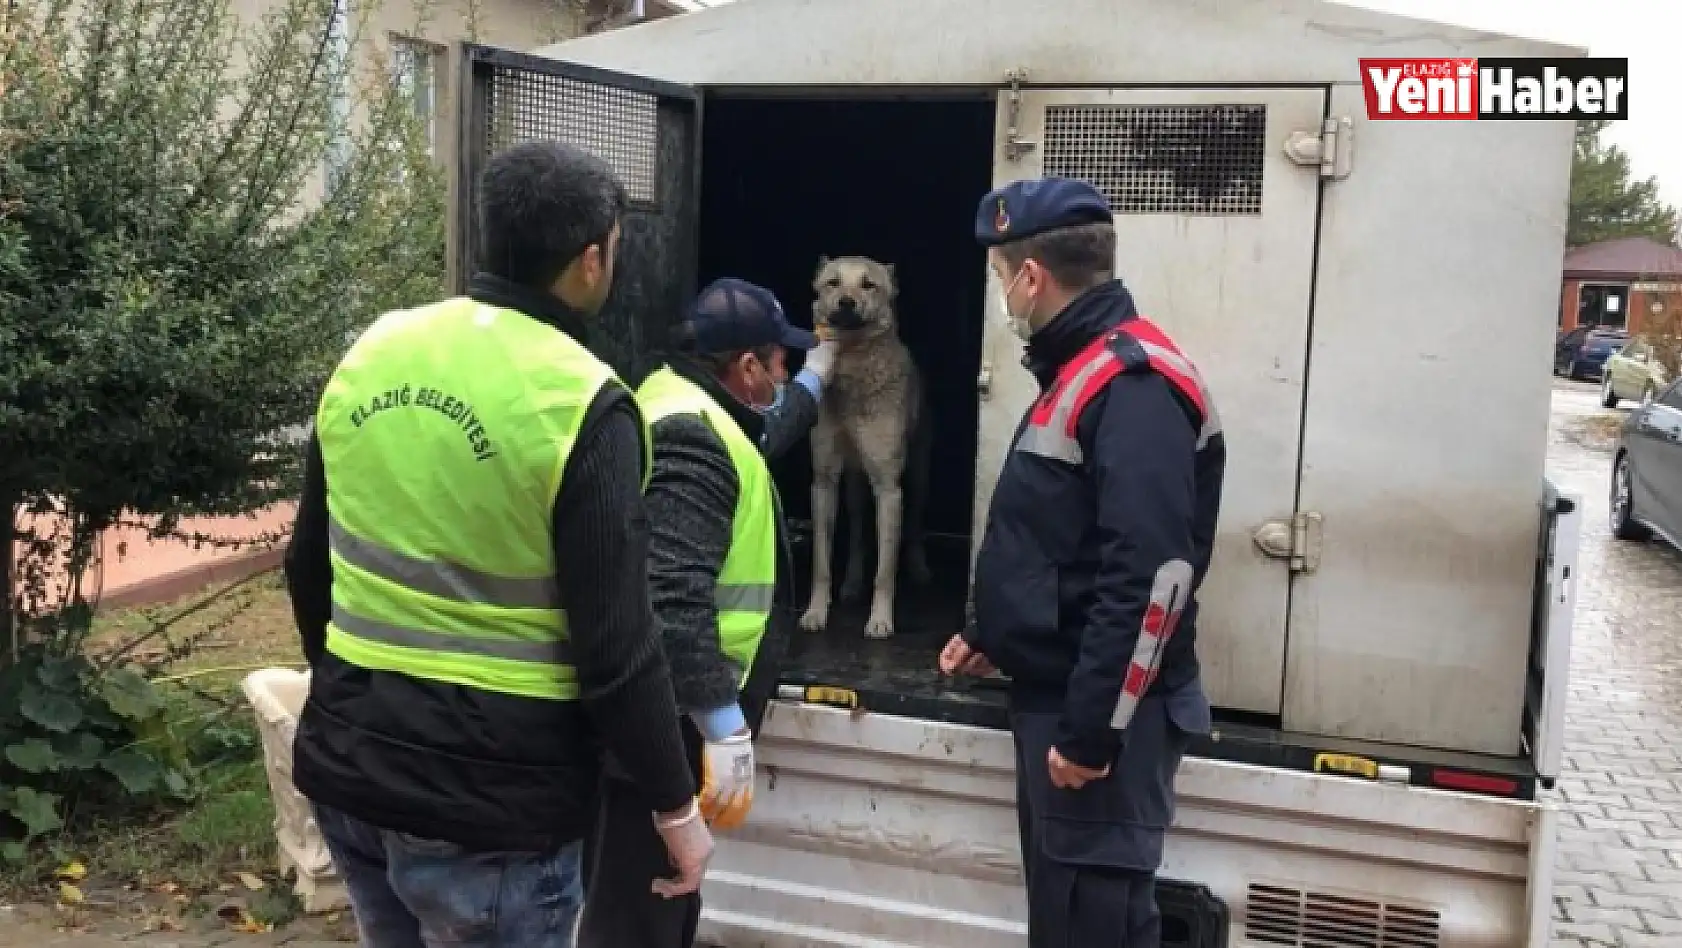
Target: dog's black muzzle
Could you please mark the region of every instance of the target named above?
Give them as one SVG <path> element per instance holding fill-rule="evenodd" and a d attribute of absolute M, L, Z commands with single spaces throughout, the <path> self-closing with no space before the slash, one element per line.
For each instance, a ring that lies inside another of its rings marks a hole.
<path fill-rule="evenodd" d="M 844 330 L 854 330 L 863 328 L 865 321 L 854 300 L 843 298 L 830 314 L 827 320 L 828 324 L 834 328 Z"/>

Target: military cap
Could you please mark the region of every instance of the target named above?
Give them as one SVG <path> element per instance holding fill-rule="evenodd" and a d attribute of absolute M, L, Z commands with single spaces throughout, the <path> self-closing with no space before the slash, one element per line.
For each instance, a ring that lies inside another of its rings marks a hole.
<path fill-rule="evenodd" d="M 1098 190 L 1086 182 L 1061 176 L 1015 181 L 993 191 L 981 200 L 976 216 L 975 235 L 979 243 L 988 247 L 1019 240 L 1054 229 L 1092 223 L 1114 221 L 1107 202 Z"/>

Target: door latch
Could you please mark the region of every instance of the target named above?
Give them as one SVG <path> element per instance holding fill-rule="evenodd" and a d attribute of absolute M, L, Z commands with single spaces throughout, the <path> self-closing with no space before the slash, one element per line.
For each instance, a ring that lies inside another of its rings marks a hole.
<path fill-rule="evenodd" d="M 1017 162 L 1037 147 L 1037 142 L 1020 137 L 1020 116 L 1022 104 L 1021 85 L 1027 78 L 1027 71 L 1023 68 L 1016 68 L 1008 71 L 1005 77 L 1009 87 L 1007 96 L 1008 121 L 1003 151 L 1006 159 L 1011 162 Z"/>
<path fill-rule="evenodd" d="M 1263 554 L 1273 558 L 1287 560 L 1291 572 L 1311 573 L 1319 566 L 1322 550 L 1322 515 L 1316 512 L 1299 512 L 1288 518 L 1265 521 L 1253 531 L 1253 541 Z"/>
<path fill-rule="evenodd" d="M 1288 137 L 1284 145 L 1285 153 L 1294 163 L 1305 166 L 1318 165 L 1320 177 L 1341 180 L 1347 178 L 1352 171 L 1352 118 L 1344 117 L 1327 117 L 1318 132 L 1294 131 Z"/>

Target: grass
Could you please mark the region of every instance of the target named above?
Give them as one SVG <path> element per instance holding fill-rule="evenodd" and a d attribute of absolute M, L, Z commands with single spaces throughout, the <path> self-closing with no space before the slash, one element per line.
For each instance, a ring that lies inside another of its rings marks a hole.
<path fill-rule="evenodd" d="M 0 878 L 0 895 L 25 898 L 53 898 L 55 872 L 69 862 L 79 862 L 89 870 L 84 888 L 90 903 L 121 905 L 161 897 L 173 907 L 226 892 L 238 873 L 271 874 L 275 866 L 274 817 L 255 718 L 237 686 L 254 667 L 303 664 L 288 600 L 277 571 L 228 586 L 213 588 L 172 603 L 110 612 L 97 618 L 86 645 L 90 656 L 121 656 L 153 670 L 168 692 L 171 729 L 186 737 L 206 790 L 187 805 L 141 813 L 73 813 L 61 835 L 35 850 L 30 861 Z"/>

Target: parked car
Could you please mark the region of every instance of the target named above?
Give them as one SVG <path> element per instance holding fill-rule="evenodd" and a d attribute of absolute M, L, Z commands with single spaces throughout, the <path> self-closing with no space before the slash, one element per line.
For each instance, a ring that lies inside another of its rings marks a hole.
<path fill-rule="evenodd" d="M 1575 380 L 1599 379 L 1605 361 L 1628 341 L 1628 334 L 1622 331 L 1588 326 L 1579 326 L 1562 333 L 1556 342 L 1554 373 Z"/>
<path fill-rule="evenodd" d="M 1682 380 L 1671 384 L 1656 398 L 1634 408 L 1624 420 L 1615 454 L 1611 490 L 1611 529 L 1617 538 L 1634 541 L 1648 540 L 1655 533 L 1675 545 L 1682 546 Z"/>
<path fill-rule="evenodd" d="M 1649 402 L 1656 393 L 1664 389 L 1670 379 L 1661 361 L 1656 358 L 1652 345 L 1643 338 L 1638 337 L 1631 340 L 1621 349 L 1607 358 L 1602 368 L 1602 404 L 1608 408 L 1614 408 L 1622 400 Z"/>

